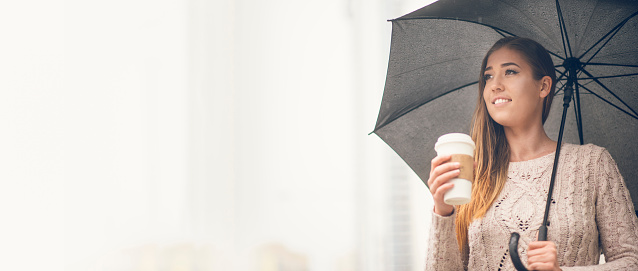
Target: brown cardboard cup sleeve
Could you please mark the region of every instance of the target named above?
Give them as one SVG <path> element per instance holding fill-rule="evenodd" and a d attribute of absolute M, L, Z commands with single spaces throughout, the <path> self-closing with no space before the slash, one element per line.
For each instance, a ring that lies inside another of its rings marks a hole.
<path fill-rule="evenodd" d="M 461 164 L 460 171 L 460 175 L 456 178 L 459 178 L 467 180 L 471 182 L 473 182 L 474 165 L 474 161 L 473 157 L 468 155 L 462 154 L 453 154 L 451 157 L 451 162 L 458 162 Z"/>

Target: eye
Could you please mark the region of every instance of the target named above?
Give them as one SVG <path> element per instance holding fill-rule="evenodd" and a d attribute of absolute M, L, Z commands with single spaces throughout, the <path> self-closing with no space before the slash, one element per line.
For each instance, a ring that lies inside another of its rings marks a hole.
<path fill-rule="evenodd" d="M 519 73 L 518 71 L 510 69 L 506 70 L 505 74 L 508 75 L 515 75 Z"/>
<path fill-rule="evenodd" d="M 491 74 L 484 74 L 483 78 L 486 82 L 487 81 L 493 77 Z"/>

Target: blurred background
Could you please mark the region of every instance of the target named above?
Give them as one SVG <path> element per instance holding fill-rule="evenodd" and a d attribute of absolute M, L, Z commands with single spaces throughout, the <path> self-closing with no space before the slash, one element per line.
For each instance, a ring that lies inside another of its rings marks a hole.
<path fill-rule="evenodd" d="M 399 0 L 269 0 L 134 0 L 90 1 L 28 0 L 1 2 L 0 13 L 0 270 L 114 270 L 347 271 L 423 270 L 432 199 L 425 185 L 383 141 L 370 133 L 374 127 L 382 95 L 389 52 L 391 25 L 388 21 L 426 5 L 433 1 Z"/>

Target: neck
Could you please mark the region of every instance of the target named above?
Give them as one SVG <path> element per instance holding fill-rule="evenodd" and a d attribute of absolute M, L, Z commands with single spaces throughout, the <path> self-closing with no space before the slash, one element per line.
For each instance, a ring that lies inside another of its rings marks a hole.
<path fill-rule="evenodd" d="M 504 127 L 504 131 L 508 142 L 510 154 L 510 162 L 526 161 L 546 155 L 556 150 L 557 142 L 550 139 L 545 132 L 542 126 L 542 122 L 537 124 L 522 128 Z"/>

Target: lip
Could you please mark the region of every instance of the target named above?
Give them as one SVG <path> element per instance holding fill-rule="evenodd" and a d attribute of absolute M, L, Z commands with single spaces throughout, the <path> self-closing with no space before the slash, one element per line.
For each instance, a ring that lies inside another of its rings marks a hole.
<path fill-rule="evenodd" d="M 504 105 L 510 103 L 512 99 L 508 97 L 504 96 L 497 96 L 492 99 L 491 104 L 492 104 L 496 106 Z M 505 99 L 510 101 L 508 102 L 502 103 L 497 105 L 493 103 L 496 103 L 494 102 L 500 99 Z"/>

